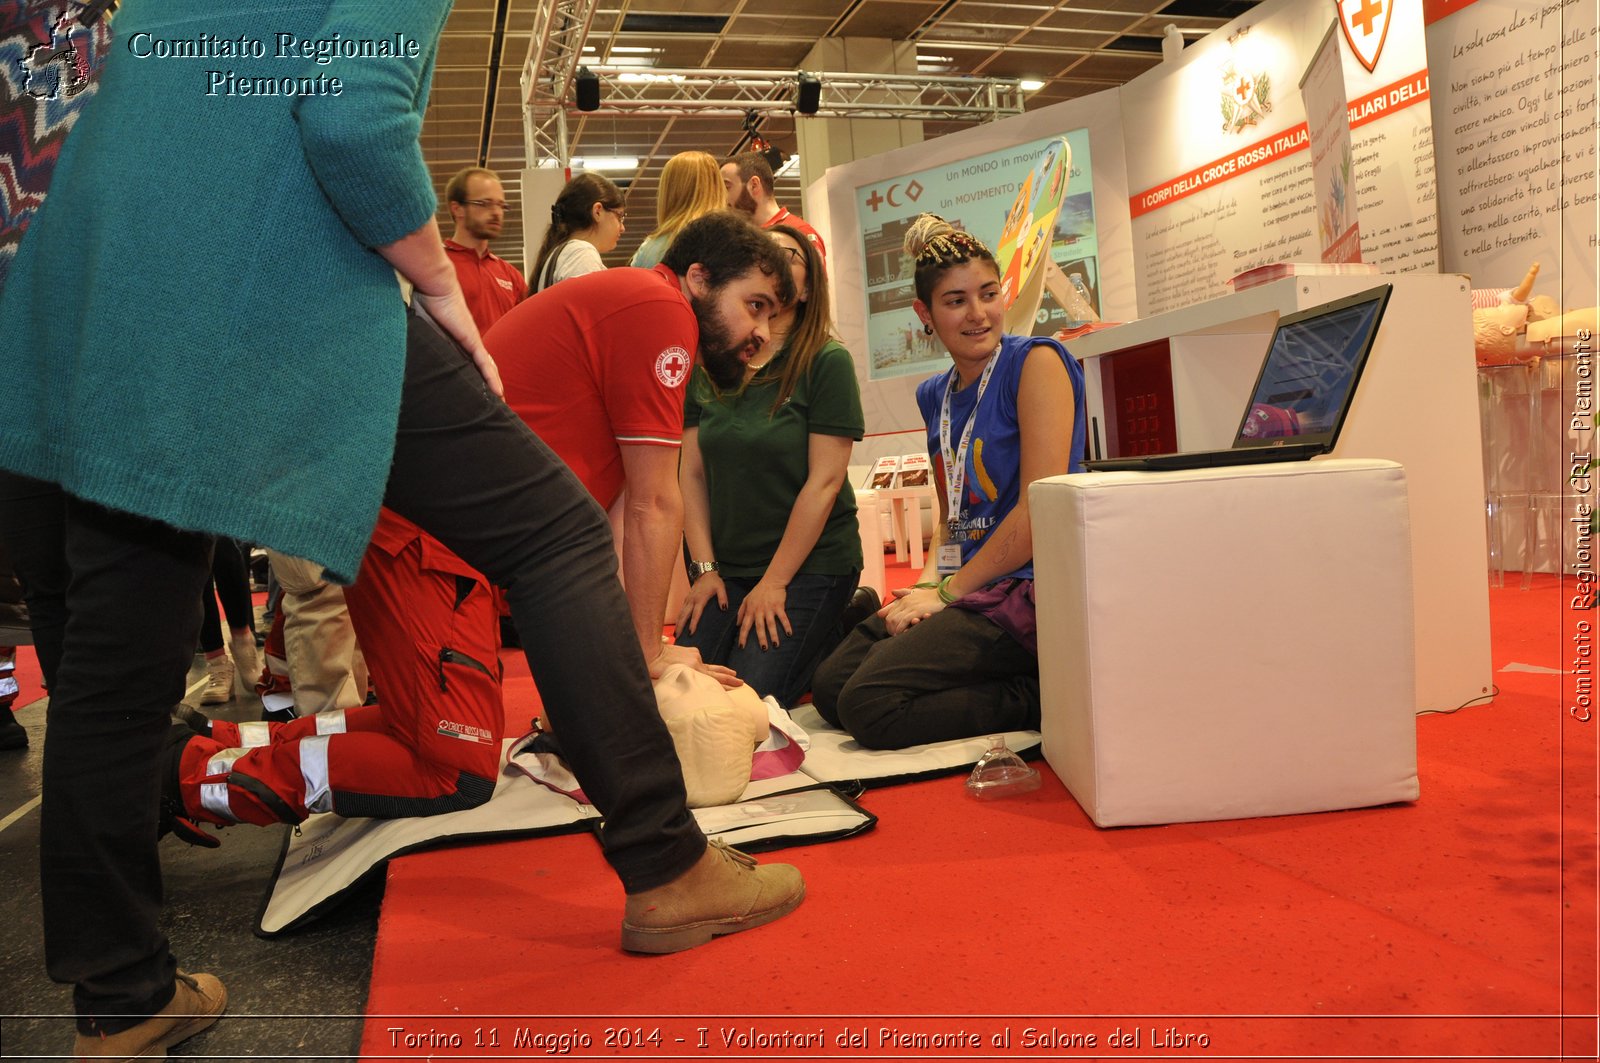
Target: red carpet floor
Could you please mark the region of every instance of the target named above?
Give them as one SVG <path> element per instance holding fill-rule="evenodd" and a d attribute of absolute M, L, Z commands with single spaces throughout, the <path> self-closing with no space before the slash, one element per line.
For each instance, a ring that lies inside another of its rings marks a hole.
<path fill-rule="evenodd" d="M 1422 798 L 1417 804 L 1317 815 L 1104 831 L 1094 827 L 1051 773 L 1035 795 L 986 804 L 967 798 L 959 777 L 867 792 L 861 801 L 882 820 L 867 836 L 774 854 L 803 868 L 810 895 L 798 912 L 770 927 L 672 957 L 633 958 L 616 949 L 622 895 L 588 835 L 467 847 L 405 857 L 391 865 L 371 989 L 363 1058 L 762 1058 L 1594 1058 L 1596 1021 L 1596 726 L 1567 715 L 1572 615 L 1553 577 L 1529 591 L 1492 591 L 1497 699 L 1418 721 Z M 512 680 L 513 703 L 528 695 L 527 680 Z"/>
<path fill-rule="evenodd" d="M 41 671 L 38 664 L 38 659 L 31 646 L 17 647 L 14 675 L 20 691 L 12 704 L 13 709 L 19 709 L 29 705 L 45 695 Z"/>

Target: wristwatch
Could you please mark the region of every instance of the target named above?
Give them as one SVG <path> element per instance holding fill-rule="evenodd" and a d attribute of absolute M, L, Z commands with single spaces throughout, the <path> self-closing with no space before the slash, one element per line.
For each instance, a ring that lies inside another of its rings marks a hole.
<path fill-rule="evenodd" d="M 689 577 L 692 582 L 708 572 L 718 571 L 719 567 L 717 561 L 689 561 L 688 570 Z"/>

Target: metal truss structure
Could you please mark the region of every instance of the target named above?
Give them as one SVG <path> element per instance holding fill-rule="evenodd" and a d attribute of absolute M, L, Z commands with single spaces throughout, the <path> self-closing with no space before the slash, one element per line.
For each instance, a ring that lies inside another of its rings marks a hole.
<path fill-rule="evenodd" d="M 597 0 L 549 0 L 539 6 L 521 78 L 526 165 L 536 165 L 541 158 L 553 157 L 565 166 L 569 158 L 565 103 L 594 14 Z"/>
<path fill-rule="evenodd" d="M 601 114 L 642 116 L 739 115 L 756 120 L 772 112 L 797 112 L 796 97 L 801 72 L 775 74 L 769 71 L 643 68 L 594 65 L 589 68 L 601 81 Z M 1019 82 L 1012 79 L 820 72 L 804 72 L 822 82 L 816 115 L 822 117 L 989 121 L 1024 112 L 1024 101 Z M 563 166 L 570 160 L 567 130 L 572 84 L 597 0 L 554 0 L 540 9 L 522 76 L 524 130 L 528 166 L 550 157 Z"/>

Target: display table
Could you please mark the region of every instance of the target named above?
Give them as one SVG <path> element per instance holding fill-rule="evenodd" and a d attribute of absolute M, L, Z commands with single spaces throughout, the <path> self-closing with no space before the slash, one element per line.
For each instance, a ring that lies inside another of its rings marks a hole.
<path fill-rule="evenodd" d="M 910 563 L 913 570 L 920 570 L 924 564 L 923 523 L 921 508 L 926 503 L 936 523 L 938 510 L 937 501 L 931 486 L 876 489 L 872 492 L 877 513 L 887 513 L 890 517 L 896 564 Z"/>
<path fill-rule="evenodd" d="M 881 521 L 871 490 L 856 491 L 858 524 L 863 557 L 863 566 L 858 585 L 876 590 L 881 602 L 887 598 L 887 586 L 884 544 L 881 531 Z"/>
<path fill-rule="evenodd" d="M 1416 799 L 1415 680 L 1412 646 L 1411 545 L 1405 473 L 1394 462 L 1330 460 L 1177 472 L 1089 473 L 1050 478 L 1031 484 L 1044 757 L 1099 826 L 1198 821 L 1349 808 Z"/>
<path fill-rule="evenodd" d="M 1390 459 L 1404 466 L 1410 493 L 1419 709 L 1450 710 L 1489 694 L 1492 688 L 1484 511 L 1485 497 L 1468 281 L 1456 275 L 1403 274 L 1380 278 L 1290 277 L 1191 307 L 1083 336 L 1068 346 L 1085 365 L 1087 412 L 1109 437 L 1105 387 L 1119 353 L 1127 350 L 1147 359 L 1152 345 L 1166 344 L 1171 366 L 1170 407 L 1180 451 L 1230 446 L 1278 317 L 1388 282 L 1395 287 L 1333 457 Z"/>

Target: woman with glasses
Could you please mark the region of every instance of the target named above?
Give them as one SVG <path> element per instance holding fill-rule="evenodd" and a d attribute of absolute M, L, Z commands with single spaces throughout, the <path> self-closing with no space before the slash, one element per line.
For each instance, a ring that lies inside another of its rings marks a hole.
<path fill-rule="evenodd" d="M 625 209 L 621 192 L 613 182 L 599 174 L 586 172 L 575 175 L 564 187 L 551 208 L 551 219 L 536 259 L 529 291 L 531 295 L 565 279 L 606 269 L 601 256 L 613 250 L 624 231 Z"/>
<path fill-rule="evenodd" d="M 852 356 L 832 336 L 826 275 L 819 254 L 800 231 L 781 225 L 768 230 L 790 259 L 798 298 L 770 319 L 771 341 L 751 358 L 740 386 L 721 390 L 697 368 L 686 401 L 680 474 L 693 582 L 677 624 L 677 642 L 698 649 L 704 662 L 729 666 L 758 693 L 791 707 L 810 687 L 814 667 L 841 637 L 841 616 L 856 590 L 862 559 L 854 496 L 846 476 L 853 441 L 863 437 L 864 419 Z"/>
<path fill-rule="evenodd" d="M 658 264 L 674 238 L 691 221 L 706 214 L 727 208 L 718 162 L 709 154 L 699 151 L 687 151 L 673 156 L 664 166 L 657 198 L 657 227 L 644 240 L 629 262 L 631 266 L 648 269 Z"/>

